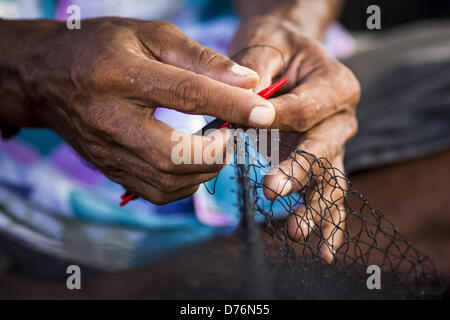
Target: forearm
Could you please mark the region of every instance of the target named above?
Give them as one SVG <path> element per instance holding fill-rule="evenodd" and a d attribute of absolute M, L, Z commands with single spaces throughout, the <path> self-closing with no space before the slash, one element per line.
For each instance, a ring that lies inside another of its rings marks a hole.
<path fill-rule="evenodd" d="M 24 126 L 41 126 L 38 115 L 43 111 L 40 103 L 38 85 L 41 76 L 40 72 L 48 63 L 47 50 L 49 35 L 55 32 L 56 28 L 59 28 L 60 23 L 54 21 L 38 20 L 0 20 L 0 124 L 23 127 Z"/>
<path fill-rule="evenodd" d="M 258 16 L 269 16 L 291 22 L 304 32 L 317 39 L 321 39 L 330 23 L 336 19 L 345 0 L 255 0 L 241 1 L 235 0 L 235 6 L 243 22 L 247 21 Z"/>

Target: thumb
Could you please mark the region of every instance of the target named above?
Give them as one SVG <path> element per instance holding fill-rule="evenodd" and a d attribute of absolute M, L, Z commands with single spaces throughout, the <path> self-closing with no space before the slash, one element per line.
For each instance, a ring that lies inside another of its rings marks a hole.
<path fill-rule="evenodd" d="M 187 36 L 178 28 L 172 24 L 165 22 L 152 22 L 151 27 L 146 23 L 139 34 L 140 38 L 150 50 L 153 54 L 157 53 L 157 59 L 164 63 L 207 76 L 215 80 L 231 85 L 247 89 L 254 88 L 259 81 L 259 76 L 255 71 L 237 64 L 227 57 L 212 49 L 204 46 Z M 159 24 L 155 29 L 154 23 Z"/>

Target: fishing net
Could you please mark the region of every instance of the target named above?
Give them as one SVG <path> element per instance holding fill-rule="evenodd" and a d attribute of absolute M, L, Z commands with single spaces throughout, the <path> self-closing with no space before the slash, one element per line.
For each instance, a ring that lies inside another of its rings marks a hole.
<path fill-rule="evenodd" d="M 279 139 L 279 155 L 291 160 L 291 172 L 302 170 L 307 179 L 302 182 L 288 172 L 279 170 L 289 179 L 300 185 L 300 192 L 284 196 L 278 194 L 274 201 L 266 201 L 262 190 L 269 187 L 262 182 L 269 169 L 252 150 L 251 142 L 244 136 L 235 135 L 235 140 L 245 140 L 245 163 L 234 164 L 239 210 L 241 217 L 240 229 L 244 250 L 244 296 L 256 298 L 306 298 L 310 299 L 347 298 L 413 298 L 418 299 L 437 298 L 441 296 L 443 288 L 432 261 L 402 236 L 394 225 L 360 193 L 352 188 L 351 182 L 342 171 L 335 167 L 326 159 L 296 148 Z M 371 264 L 380 267 L 381 289 L 369 289 L 367 282 L 372 273 Z M 279 218 L 280 211 L 288 214 L 287 218 Z M 262 221 L 262 229 L 257 221 Z"/>
<path fill-rule="evenodd" d="M 298 187 L 299 192 L 284 196 L 264 184 L 263 177 L 273 170 L 262 158 L 256 147 L 258 141 L 241 131 L 234 135 L 235 151 L 235 175 L 239 210 L 241 218 L 240 228 L 244 249 L 243 255 L 245 264 L 243 281 L 244 296 L 262 298 L 311 298 L 316 299 L 339 298 L 438 298 L 442 296 L 444 287 L 431 260 L 400 234 L 397 228 L 359 192 L 353 189 L 351 183 L 343 171 L 333 166 L 330 161 L 292 146 L 282 138 L 276 137 L 279 157 L 290 161 L 290 169 L 278 169 L 286 179 Z M 275 47 L 263 44 L 257 44 L 247 47 L 232 55 L 233 60 L 250 49 L 264 47 L 274 50 L 280 55 L 282 62 L 281 79 L 286 71 L 286 62 L 282 52 Z M 373 271 L 372 266 L 378 267 L 382 278 L 381 289 L 368 289 L 368 279 Z M 276 194 L 275 200 L 269 201 L 264 198 L 264 189 Z M 300 181 L 299 176 L 306 177 Z M 243 152 L 239 148 L 244 145 Z"/>

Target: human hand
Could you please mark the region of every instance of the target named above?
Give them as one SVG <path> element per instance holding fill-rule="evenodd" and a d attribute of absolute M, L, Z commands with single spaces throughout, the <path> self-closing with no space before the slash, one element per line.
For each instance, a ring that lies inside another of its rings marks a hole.
<path fill-rule="evenodd" d="M 193 114 L 208 114 L 237 124 L 265 127 L 270 125 L 274 118 L 274 110 L 272 104 L 246 89 L 256 86 L 259 79 L 256 73 L 246 68 L 241 67 L 226 57 L 191 40 L 173 25 L 165 22 L 145 21 L 117 18 L 101 18 L 83 21 L 81 30 L 66 30 L 65 24 L 57 22 L 35 22 L 34 27 L 46 46 L 31 46 L 25 41 L 27 62 L 17 63 L 25 71 L 18 82 L 25 84 L 24 96 L 16 101 L 26 101 L 24 109 L 33 117 L 35 124 L 53 129 L 72 145 L 81 155 L 112 180 L 122 185 L 131 192 L 156 204 L 164 204 L 190 195 L 195 192 L 200 184 L 215 177 L 224 164 L 175 164 L 171 158 L 172 149 L 179 141 L 172 141 L 173 128 L 154 118 L 155 106 L 166 107 Z M 181 150 L 192 154 L 192 160 L 198 149 L 203 150 L 208 144 L 217 143 L 225 150 L 226 138 L 215 142 L 209 137 L 196 137 L 186 134 L 181 134 L 182 139 L 192 141 L 190 150 Z M 22 22 L 21 29 L 31 22 Z"/>
<path fill-rule="evenodd" d="M 352 72 L 342 64 L 328 54 L 320 43 L 298 29 L 296 25 L 273 17 L 266 16 L 253 19 L 241 27 L 236 34 L 230 46 L 230 53 L 239 64 L 250 68 L 258 73 L 261 80 L 258 84 L 256 90 L 263 88 L 281 74 L 283 67 L 280 51 L 286 62 L 285 76 L 288 80 L 279 96 L 270 100 L 275 107 L 276 115 L 271 127 L 282 130 L 280 138 L 291 145 L 321 158 L 326 158 L 334 168 L 342 189 L 346 188 L 343 176 L 343 159 L 346 143 L 356 134 L 357 124 L 355 116 L 355 109 L 360 97 L 360 86 Z M 272 201 L 278 197 L 304 190 L 306 205 L 299 207 L 296 213 L 290 216 L 288 222 L 288 232 L 291 238 L 298 241 L 305 241 L 314 230 L 320 228 L 321 239 L 327 239 L 318 245 L 322 257 L 329 262 L 333 260 L 334 252 L 342 240 L 343 224 L 345 212 L 342 208 L 344 194 L 336 188 L 336 182 L 330 182 L 322 167 L 310 157 L 292 152 L 280 153 L 280 164 L 271 175 L 267 175 L 263 180 L 265 197 Z M 315 186 L 325 187 L 319 199 L 316 192 L 312 192 Z M 247 47 L 251 47 L 238 55 L 234 54 Z M 331 209 L 323 211 L 324 205 Z"/>

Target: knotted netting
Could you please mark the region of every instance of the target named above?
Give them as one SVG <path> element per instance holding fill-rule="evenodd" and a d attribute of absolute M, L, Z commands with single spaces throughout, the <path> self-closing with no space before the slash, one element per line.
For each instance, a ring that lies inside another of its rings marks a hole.
<path fill-rule="evenodd" d="M 353 189 L 351 183 L 343 171 L 333 166 L 330 161 L 294 147 L 279 139 L 279 155 L 291 162 L 290 170 L 277 169 L 288 179 L 299 186 L 299 192 L 283 196 L 279 193 L 272 202 L 265 199 L 263 189 L 270 189 L 262 180 L 269 169 L 254 152 L 250 142 L 241 137 L 245 142 L 245 163 L 234 164 L 239 210 L 241 217 L 240 230 L 245 249 L 243 253 L 245 265 L 243 289 L 245 297 L 268 298 L 305 298 L 312 299 L 335 298 L 412 298 L 417 299 L 438 298 L 442 295 L 443 287 L 432 261 L 403 236 L 394 225 L 359 192 Z M 380 269 L 381 288 L 372 288 L 369 283 L 374 266 Z M 298 180 L 299 169 L 307 179 Z"/>

